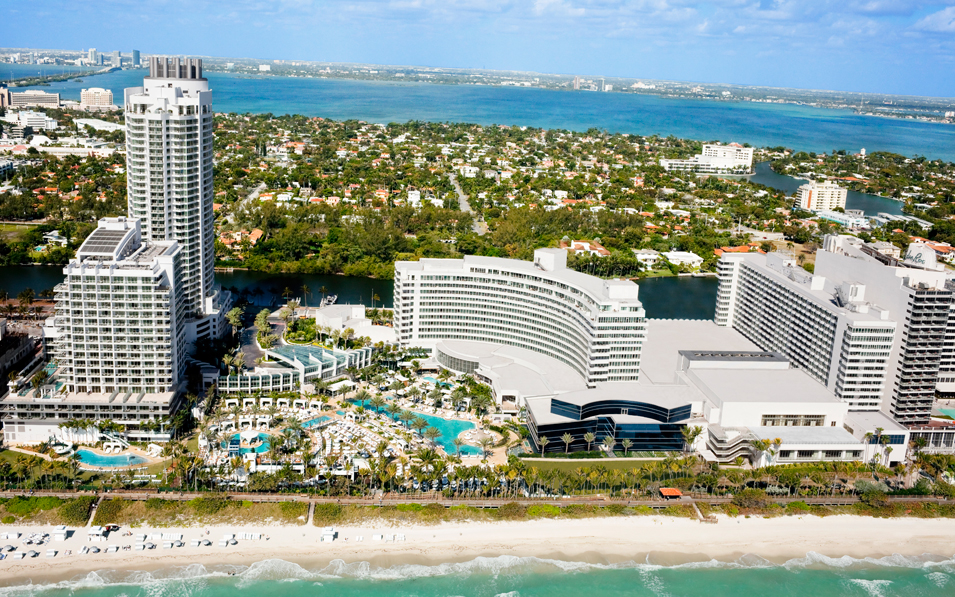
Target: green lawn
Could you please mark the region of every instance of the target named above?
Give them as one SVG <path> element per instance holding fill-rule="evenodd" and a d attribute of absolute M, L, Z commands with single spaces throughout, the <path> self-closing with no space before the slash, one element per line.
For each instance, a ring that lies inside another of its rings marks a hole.
<path fill-rule="evenodd" d="M 533 467 L 541 471 L 548 470 L 559 470 L 564 472 L 573 471 L 579 468 L 591 468 L 598 465 L 610 470 L 628 470 L 642 466 L 649 461 L 641 461 L 603 458 L 605 459 L 566 459 L 534 460 L 524 462 L 528 468 Z"/>
<path fill-rule="evenodd" d="M 38 225 L 39 224 L 32 224 L 26 223 L 20 224 L 0 223 L 0 237 L 10 239 L 14 239 L 24 232 Z"/>

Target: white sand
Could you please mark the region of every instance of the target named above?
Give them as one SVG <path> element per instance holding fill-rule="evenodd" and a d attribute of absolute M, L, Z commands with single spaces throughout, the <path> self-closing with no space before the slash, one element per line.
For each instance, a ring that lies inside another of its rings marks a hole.
<path fill-rule="evenodd" d="M 476 557 L 510 555 L 596 563 L 645 562 L 668 564 L 715 559 L 731 562 L 748 553 L 779 563 L 814 552 L 831 557 L 879 557 L 897 554 L 912 556 L 927 554 L 948 557 L 955 555 L 955 519 L 879 519 L 849 516 L 720 519 L 719 524 L 702 524 L 695 520 L 650 516 L 644 517 L 485 523 L 452 523 L 435 526 L 375 527 L 338 527 L 339 539 L 332 543 L 320 543 L 321 528 L 303 526 L 217 527 L 190 528 L 132 529 L 134 534 L 155 532 L 182 533 L 186 547 L 163 549 L 160 541 L 155 550 L 104 553 L 107 545 L 133 545 L 134 537 L 114 536 L 104 543 L 87 543 L 85 528 L 77 530 L 69 540 L 39 547 L 40 557 L 15 561 L 9 558 L 0 562 L 0 584 L 65 580 L 94 570 L 154 570 L 190 565 L 244 565 L 275 558 L 297 563 L 308 569 L 319 568 L 338 558 L 348 563 L 366 561 L 377 567 L 411 563 L 429 565 L 468 561 Z M 239 541 L 238 545 L 224 548 L 217 546 L 224 533 L 263 532 L 270 540 Z M 51 532 L 52 527 L 9 526 L 0 527 L 0 531 Z M 405 542 L 373 541 L 373 535 L 404 533 Z M 105 550 L 98 554 L 78 555 L 79 548 L 91 544 Z M 214 544 L 210 547 L 189 548 L 191 539 L 207 538 Z M 62 552 L 55 558 L 44 557 L 50 547 Z M 74 555 L 63 557 L 62 551 L 71 549 Z"/>

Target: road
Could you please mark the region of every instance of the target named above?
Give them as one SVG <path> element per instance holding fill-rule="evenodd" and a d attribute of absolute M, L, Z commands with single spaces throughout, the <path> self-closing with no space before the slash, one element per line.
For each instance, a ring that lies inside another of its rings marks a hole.
<path fill-rule="evenodd" d="M 248 194 L 246 198 L 240 201 L 235 205 L 226 219 L 231 224 L 235 223 L 235 214 L 240 208 L 247 207 L 249 203 L 256 200 L 261 192 L 265 190 L 267 187 L 265 183 L 261 183 Z"/>
<path fill-rule="evenodd" d="M 460 212 L 461 211 L 473 214 L 468 200 L 469 196 L 464 193 L 462 188 L 455 175 L 451 174 L 449 178 L 458 196 Z M 487 231 L 487 226 L 480 215 L 475 215 L 472 228 L 474 232 L 481 236 L 485 235 Z"/>

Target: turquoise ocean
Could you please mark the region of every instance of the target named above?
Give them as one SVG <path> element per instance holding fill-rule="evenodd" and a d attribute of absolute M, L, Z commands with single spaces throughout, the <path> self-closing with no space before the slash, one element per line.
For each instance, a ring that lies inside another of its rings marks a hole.
<path fill-rule="evenodd" d="M 752 555 L 731 563 L 713 561 L 670 566 L 633 562 L 615 565 L 599 565 L 517 557 L 480 558 L 464 563 L 433 566 L 405 565 L 380 568 L 364 563 L 335 562 L 314 571 L 282 560 L 267 560 L 247 567 L 225 565 L 209 568 L 199 565 L 153 572 L 115 572 L 104 570 L 47 586 L 41 583 L 0 588 L 1 596 L 146 597 L 184 596 L 197 597 L 301 597 L 321 595 L 379 597 L 577 597 L 585 595 L 743 597 L 764 595 L 773 597 L 806 596 L 913 597 L 955 594 L 955 560 L 950 558 L 893 556 L 880 559 L 829 558 L 813 553 L 777 566 Z"/>

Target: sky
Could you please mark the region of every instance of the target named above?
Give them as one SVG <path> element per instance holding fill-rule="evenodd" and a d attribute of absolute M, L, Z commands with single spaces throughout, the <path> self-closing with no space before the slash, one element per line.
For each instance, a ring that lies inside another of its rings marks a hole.
<path fill-rule="evenodd" d="M 870 92 L 955 97 L 955 0 L 927 2 L 914 0 L 478 0 L 10 0 L 0 3 L 0 45 L 7 47 L 140 51 L 147 53 L 490 69 Z"/>

